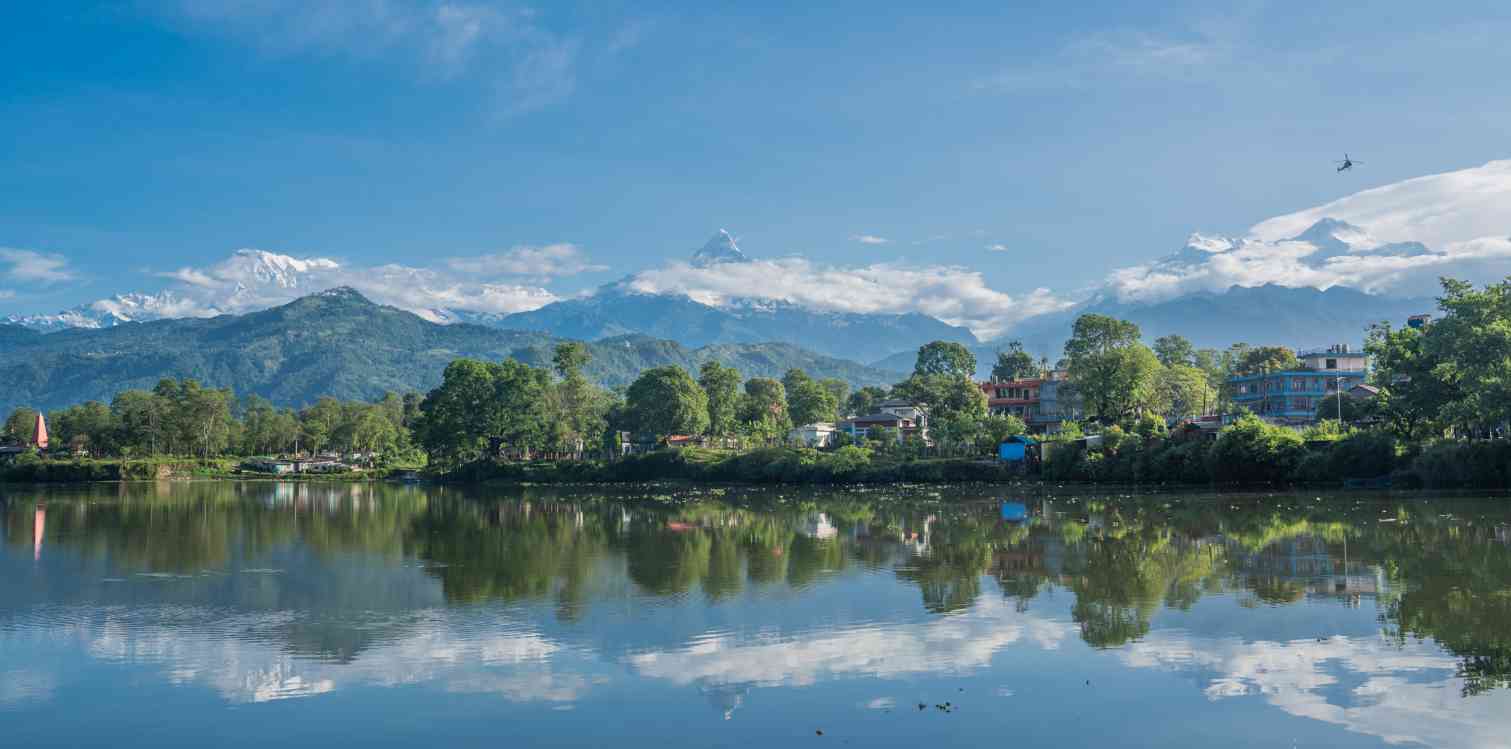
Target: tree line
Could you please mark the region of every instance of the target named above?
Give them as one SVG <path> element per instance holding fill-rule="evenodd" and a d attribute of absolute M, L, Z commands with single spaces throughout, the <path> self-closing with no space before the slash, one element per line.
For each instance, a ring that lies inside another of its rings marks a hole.
<path fill-rule="evenodd" d="M 342 401 L 327 397 L 304 409 L 278 408 L 255 394 L 239 400 L 230 389 L 209 388 L 192 379 L 163 379 L 151 390 L 130 389 L 117 394 L 109 404 L 94 400 L 46 413 L 50 449 L 102 457 L 179 456 L 205 458 L 230 455 L 314 454 L 329 451 L 395 458 L 411 451 L 410 427 L 419 415 L 419 396 L 390 393 L 377 402 Z M 12 410 L 0 431 L 0 439 L 18 444 L 34 443 L 37 411 L 23 407 Z"/>

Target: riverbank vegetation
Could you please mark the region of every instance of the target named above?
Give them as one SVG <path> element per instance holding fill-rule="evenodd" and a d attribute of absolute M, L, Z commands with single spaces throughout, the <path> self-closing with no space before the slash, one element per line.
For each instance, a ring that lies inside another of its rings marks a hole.
<path fill-rule="evenodd" d="M 126 463 L 167 457 L 211 461 L 236 455 L 340 453 L 372 466 L 426 464 L 433 475 L 454 480 L 627 481 L 668 478 L 721 481 L 860 482 L 1008 479 L 1033 472 L 994 462 L 996 445 L 1029 429 L 1017 416 L 988 413 L 986 392 L 974 380 L 976 357 L 962 344 L 939 341 L 920 347 L 912 374 L 889 388 L 869 386 L 852 392 L 847 383 L 791 369 L 780 379 L 752 377 L 710 360 L 696 374 L 672 365 L 645 370 L 624 389 L 606 390 L 584 375 L 591 349 L 580 343 L 559 344 L 548 368 L 517 361 L 453 360 L 440 385 L 425 396 L 391 394 L 375 403 L 322 400 L 298 411 L 185 381 L 163 380 L 153 391 L 123 391 L 108 405 L 93 401 L 49 414 L 53 444 L 69 455 L 125 460 L 118 469 L 69 468 L 81 475 L 116 469 L 125 478 L 146 470 Z M 1044 440 L 1036 467 L 1047 481 L 1240 485 L 1361 481 L 1419 486 L 1511 487 L 1511 280 L 1484 288 L 1445 279 L 1440 319 L 1418 327 L 1375 326 L 1368 334 L 1372 396 L 1333 395 L 1316 406 L 1322 420 L 1303 430 L 1270 424 L 1236 406 L 1229 383 L 1233 376 L 1298 368 L 1296 353 L 1283 347 L 1235 345 L 1226 350 L 1197 349 L 1178 335 L 1165 336 L 1146 347 L 1137 324 L 1091 313 L 1077 319 L 1058 369 L 1060 429 Z M 889 399 L 925 410 L 929 426 L 837 434 L 819 450 L 803 446 L 793 427 L 870 414 Z M 992 367 L 996 378 L 1041 377 L 1050 367 L 1009 343 Z M 36 414 L 17 408 L 2 430 L 12 443 L 27 444 Z M 1222 415 L 1219 431 L 1188 422 L 1200 414 Z"/>

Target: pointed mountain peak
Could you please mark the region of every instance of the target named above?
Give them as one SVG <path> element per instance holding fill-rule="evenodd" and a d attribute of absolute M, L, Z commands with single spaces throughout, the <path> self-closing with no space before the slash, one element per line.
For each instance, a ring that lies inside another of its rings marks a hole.
<path fill-rule="evenodd" d="M 1348 222 L 1330 217 L 1322 217 L 1303 232 L 1285 241 L 1306 242 L 1318 248 L 1320 252 L 1318 259 L 1361 251 L 1366 251 L 1379 247 L 1381 243 L 1369 234 L 1367 230 Z"/>
<path fill-rule="evenodd" d="M 709 241 L 692 256 L 692 264 L 697 267 L 703 267 L 724 262 L 744 262 L 750 260 L 738 247 L 733 237 L 725 229 L 720 229 Z"/>

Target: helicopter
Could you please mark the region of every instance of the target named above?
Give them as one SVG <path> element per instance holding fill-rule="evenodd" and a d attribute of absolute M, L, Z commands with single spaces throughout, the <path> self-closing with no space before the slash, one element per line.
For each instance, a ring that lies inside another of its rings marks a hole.
<path fill-rule="evenodd" d="M 1353 162 L 1347 153 L 1345 154 L 1345 158 L 1339 162 L 1336 171 L 1341 173 L 1354 167 L 1356 163 L 1363 163 L 1361 162 Z"/>

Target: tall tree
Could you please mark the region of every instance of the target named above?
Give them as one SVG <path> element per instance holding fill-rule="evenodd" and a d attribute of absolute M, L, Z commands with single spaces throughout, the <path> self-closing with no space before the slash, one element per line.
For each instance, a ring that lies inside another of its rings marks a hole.
<path fill-rule="evenodd" d="M 1179 364 L 1165 366 L 1157 375 L 1158 402 L 1163 408 L 1165 416 L 1172 421 L 1208 413 L 1217 403 L 1217 392 L 1212 388 L 1206 373 L 1195 367 Z"/>
<path fill-rule="evenodd" d="M 685 370 L 676 366 L 665 366 L 646 370 L 631 385 L 626 394 L 626 407 L 630 422 L 641 432 L 662 436 L 677 434 L 701 434 L 707 431 L 709 421 L 707 396 Z"/>
<path fill-rule="evenodd" d="M 1181 366 L 1189 366 L 1195 364 L 1196 352 L 1191 342 L 1184 337 L 1177 334 L 1170 334 L 1156 339 L 1153 350 L 1162 365 L 1166 367 Z"/>
<path fill-rule="evenodd" d="M 1149 407 L 1157 396 L 1155 380 L 1160 368 L 1154 353 L 1140 343 L 1140 332 L 1137 324 L 1098 314 L 1085 314 L 1075 321 L 1071 338 L 1065 346 L 1070 382 L 1088 414 L 1105 423 L 1113 423 Z"/>
<path fill-rule="evenodd" d="M 739 417 L 741 375 L 737 370 L 711 360 L 702 365 L 699 375 L 699 385 L 703 390 L 708 400 L 709 434 L 716 436 L 723 436 L 733 433 Z"/>
<path fill-rule="evenodd" d="M 1393 331 L 1389 325 L 1377 325 L 1370 330 L 1365 349 L 1373 361 L 1372 379 L 1379 392 L 1374 399 L 1374 411 L 1379 414 L 1402 441 L 1409 444 L 1433 430 L 1441 431 L 1440 419 L 1446 407 L 1457 399 L 1457 383 L 1452 379 L 1453 367 L 1438 368 L 1443 362 L 1435 355 L 1423 331 L 1408 327 Z"/>
<path fill-rule="evenodd" d="M 914 375 L 892 387 L 892 395 L 927 407 L 931 423 L 963 416 L 980 419 L 986 415 L 988 400 L 985 393 L 972 379 L 956 375 Z"/>
<path fill-rule="evenodd" d="M 850 385 L 843 380 L 836 378 L 825 378 L 818 381 L 830 393 L 838 407 L 843 407 L 849 397 L 850 391 Z"/>
<path fill-rule="evenodd" d="M 886 388 L 875 386 L 864 386 L 851 394 L 844 404 L 847 415 L 857 417 L 870 415 L 876 411 L 876 405 L 888 398 L 889 394 Z"/>
<path fill-rule="evenodd" d="M 1037 376 L 1041 371 L 1032 356 L 1025 352 L 1020 341 L 1013 340 L 1008 342 L 1006 350 L 998 352 L 996 362 L 993 368 L 991 377 L 994 382 L 1005 382 Z"/>
<path fill-rule="evenodd" d="M 945 375 L 969 378 L 974 378 L 977 364 L 975 356 L 965 345 L 956 342 L 934 341 L 923 346 L 918 351 L 914 373 L 920 375 Z"/>
<path fill-rule="evenodd" d="M 1438 299 L 1445 316 L 1430 325 L 1426 333 L 1425 352 L 1440 361 L 1433 373 L 1454 390 L 1453 399 L 1444 405 L 1443 415 L 1449 422 L 1474 431 L 1505 426 L 1511 422 L 1511 277 L 1502 282 L 1477 290 L 1470 283 L 1449 279 L 1443 279 L 1443 296 Z"/>
<path fill-rule="evenodd" d="M 11 412 L 6 420 L 0 437 L 7 441 L 22 445 L 27 445 L 34 441 L 37 411 L 27 407 L 18 407 Z"/>
<path fill-rule="evenodd" d="M 795 382 L 795 387 L 787 390 L 787 397 L 790 416 L 793 423 L 799 425 L 836 421 L 838 404 L 831 392 L 820 383 L 811 379 Z"/>

